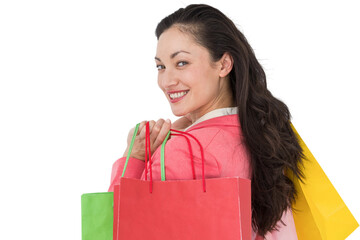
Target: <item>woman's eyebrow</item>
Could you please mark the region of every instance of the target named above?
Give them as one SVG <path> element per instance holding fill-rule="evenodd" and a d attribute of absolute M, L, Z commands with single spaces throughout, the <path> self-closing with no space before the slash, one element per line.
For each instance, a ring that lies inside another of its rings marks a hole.
<path fill-rule="evenodd" d="M 174 53 L 170 55 L 171 60 L 172 59 L 178 54 L 182 52 L 189 54 L 190 54 L 192 53 L 182 50 L 175 52 Z M 159 61 L 161 61 L 160 58 L 159 58 L 155 56 L 155 59 Z"/>

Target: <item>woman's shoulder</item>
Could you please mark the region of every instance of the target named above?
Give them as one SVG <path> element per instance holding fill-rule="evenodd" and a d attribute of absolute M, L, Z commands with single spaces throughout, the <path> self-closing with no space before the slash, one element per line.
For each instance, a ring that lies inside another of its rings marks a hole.
<path fill-rule="evenodd" d="M 235 148 L 241 145 L 242 140 L 242 136 L 240 126 L 237 115 L 226 115 L 205 120 L 193 126 L 186 130 L 184 135 L 187 137 L 190 142 L 192 147 L 198 148 L 198 144 L 197 141 L 187 134 L 189 134 L 198 140 L 202 147 L 204 151 L 217 155 L 218 152 L 229 152 L 233 153 Z M 184 136 L 172 135 L 166 144 L 166 148 L 171 149 L 175 148 L 180 149 L 188 150 L 187 140 Z"/>
<path fill-rule="evenodd" d="M 224 145 L 224 144 L 229 145 L 236 144 L 237 140 L 242 139 L 242 133 L 238 117 L 235 113 L 231 115 L 220 116 L 214 118 L 208 119 L 197 124 L 188 129 L 187 132 L 194 135 L 199 137 L 203 139 L 204 144 L 208 145 L 212 142 L 215 142 L 219 144 Z"/>
<path fill-rule="evenodd" d="M 205 150 L 210 143 L 215 140 L 217 140 L 217 137 L 222 130 L 222 129 L 214 126 L 212 127 L 208 127 L 204 128 L 194 129 L 190 131 L 185 131 L 185 134 L 181 134 L 175 133 L 177 135 L 171 135 L 170 139 L 167 141 L 166 146 L 168 148 L 188 148 L 187 143 L 189 141 L 192 147 L 196 147 L 198 149 L 199 142 L 204 150 Z"/>

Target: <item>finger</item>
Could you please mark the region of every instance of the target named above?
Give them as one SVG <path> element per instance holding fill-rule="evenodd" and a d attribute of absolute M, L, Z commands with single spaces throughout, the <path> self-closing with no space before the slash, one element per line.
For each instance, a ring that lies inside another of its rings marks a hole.
<path fill-rule="evenodd" d="M 155 124 L 155 125 L 151 132 L 151 136 L 156 138 L 158 133 L 159 133 L 161 129 L 163 124 L 164 124 L 165 120 L 160 118 Z"/>
<path fill-rule="evenodd" d="M 170 130 L 171 126 L 171 122 L 170 120 L 168 121 L 164 121 L 161 129 L 154 142 L 154 149 L 155 149 L 160 145 L 162 144 L 165 139 L 165 138 Z"/>
<path fill-rule="evenodd" d="M 150 139 L 152 144 L 154 144 L 155 139 L 156 139 L 162 127 L 164 122 L 165 122 L 165 120 L 160 118 L 155 124 L 151 132 Z"/>
<path fill-rule="evenodd" d="M 139 129 L 139 136 L 138 134 L 139 138 L 140 139 L 144 139 L 145 137 L 146 125 L 148 121 L 145 121 L 141 129 L 140 131 Z"/>
<path fill-rule="evenodd" d="M 149 131 L 150 135 L 156 123 L 154 120 L 151 120 L 149 124 L 150 132 Z"/>

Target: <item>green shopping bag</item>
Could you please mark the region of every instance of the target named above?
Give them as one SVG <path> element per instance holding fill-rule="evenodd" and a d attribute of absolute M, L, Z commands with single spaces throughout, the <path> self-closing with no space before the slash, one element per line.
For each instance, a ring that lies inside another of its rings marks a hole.
<path fill-rule="evenodd" d="M 100 193 L 89 193 L 81 195 L 81 202 L 82 224 L 82 240 L 113 240 L 113 192 L 102 192 Z"/>

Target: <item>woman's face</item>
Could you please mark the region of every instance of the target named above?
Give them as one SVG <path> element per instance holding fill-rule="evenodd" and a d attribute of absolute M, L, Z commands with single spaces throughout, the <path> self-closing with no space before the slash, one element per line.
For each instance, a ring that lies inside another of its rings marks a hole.
<path fill-rule="evenodd" d="M 221 107 L 225 104 L 224 97 L 226 97 L 224 81 L 219 80 L 222 71 L 220 61 L 211 63 L 210 55 L 207 49 L 199 45 L 187 34 L 181 32 L 175 27 L 171 27 L 160 35 L 157 46 L 157 50 L 155 59 L 158 70 L 158 84 L 164 93 L 170 104 L 173 114 L 177 116 L 183 116 L 187 114 L 193 122 L 208 112 Z"/>

